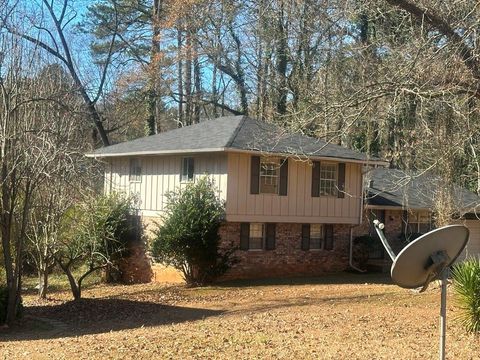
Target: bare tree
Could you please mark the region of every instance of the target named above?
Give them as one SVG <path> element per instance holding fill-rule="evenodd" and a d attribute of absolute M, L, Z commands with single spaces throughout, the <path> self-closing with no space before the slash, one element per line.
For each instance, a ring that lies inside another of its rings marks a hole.
<path fill-rule="evenodd" d="M 77 11 L 70 7 L 70 0 L 52 1 L 43 0 L 39 3 L 30 3 L 22 10 L 18 5 L 6 14 L 2 20 L 4 25 L 9 32 L 20 37 L 36 47 L 43 50 L 65 66 L 83 100 L 89 119 L 98 133 L 104 146 L 109 145 L 108 131 L 104 127 L 103 121 L 97 103 L 102 96 L 112 58 L 117 31 L 112 33 L 107 54 L 104 59 L 96 90 L 92 91 L 89 84 L 83 79 L 73 54 L 72 47 L 67 34 L 67 27 L 77 18 Z M 30 19 L 32 27 L 37 33 L 20 29 L 14 21 L 17 16 L 26 19 Z M 28 16 L 28 11 L 36 10 L 45 15 L 41 17 Z M 118 27 L 118 23 L 114 17 L 113 29 Z"/>

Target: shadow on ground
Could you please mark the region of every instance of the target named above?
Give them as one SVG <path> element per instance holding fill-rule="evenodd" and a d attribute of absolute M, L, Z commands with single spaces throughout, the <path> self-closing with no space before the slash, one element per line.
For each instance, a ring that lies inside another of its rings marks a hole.
<path fill-rule="evenodd" d="M 281 285 L 311 285 L 354 284 L 384 284 L 388 285 L 392 284 L 389 274 L 383 273 L 365 273 L 343 272 L 345 273 L 326 274 L 322 276 L 314 277 L 302 277 L 280 278 L 270 278 L 251 280 L 239 280 L 227 281 L 219 283 L 219 286 L 224 287 L 249 287 L 258 286 Z"/>
<path fill-rule="evenodd" d="M 71 337 L 137 328 L 179 323 L 204 319 L 208 317 L 221 315 L 223 311 L 167 305 L 149 302 L 120 299 L 82 299 L 78 301 L 72 301 L 57 305 L 49 306 L 32 306 L 25 309 L 26 326 L 9 330 L 0 335 L 3 339 L 12 341 L 19 340 L 27 340 L 48 339 L 64 337 Z"/>

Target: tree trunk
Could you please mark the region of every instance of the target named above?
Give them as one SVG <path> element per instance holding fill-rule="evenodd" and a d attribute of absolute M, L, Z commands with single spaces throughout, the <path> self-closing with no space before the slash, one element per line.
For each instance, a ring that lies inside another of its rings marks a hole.
<path fill-rule="evenodd" d="M 68 278 L 74 300 L 78 301 L 81 297 L 81 288 L 79 283 L 78 285 L 72 273 L 71 272 L 70 268 L 63 268 L 64 271 Z"/>
<path fill-rule="evenodd" d="M 186 107 L 185 111 L 186 125 L 192 125 L 192 38 L 191 29 L 187 29 L 186 38 L 186 50 L 185 71 L 186 75 L 185 80 Z"/>
<path fill-rule="evenodd" d="M 177 65 L 178 75 L 178 91 L 179 95 L 178 110 L 178 118 L 179 124 L 183 124 L 183 105 L 184 101 L 183 86 L 183 75 L 182 46 L 183 42 L 182 35 L 182 31 L 180 27 L 177 30 L 177 35 L 178 61 Z"/>
<path fill-rule="evenodd" d="M 286 74 L 288 62 L 287 55 L 287 32 L 286 28 L 284 24 L 284 17 L 283 2 L 280 11 L 280 15 L 278 21 L 278 26 L 277 55 L 277 60 L 276 67 L 278 79 L 277 99 L 276 110 L 278 114 L 283 115 L 286 113 L 287 103 L 287 79 Z"/>
<path fill-rule="evenodd" d="M 47 290 L 48 286 L 48 269 L 43 268 L 43 266 L 40 266 L 38 271 L 39 283 L 39 288 L 38 292 L 39 298 L 44 299 L 46 299 Z"/>
<path fill-rule="evenodd" d="M 152 39 L 150 55 L 150 73 L 148 97 L 148 108 L 147 131 L 148 136 L 149 135 L 157 134 L 160 94 L 160 83 L 161 79 L 160 68 L 160 41 L 161 29 L 160 25 L 161 13 L 163 4 L 163 0 L 154 0 L 153 4 L 152 19 Z"/>
<path fill-rule="evenodd" d="M 194 114 L 193 123 L 200 123 L 201 103 L 202 94 L 201 79 L 201 72 L 200 65 L 198 57 L 197 41 L 194 39 L 195 46 L 193 66 L 194 76 L 195 95 L 194 108 Z"/>

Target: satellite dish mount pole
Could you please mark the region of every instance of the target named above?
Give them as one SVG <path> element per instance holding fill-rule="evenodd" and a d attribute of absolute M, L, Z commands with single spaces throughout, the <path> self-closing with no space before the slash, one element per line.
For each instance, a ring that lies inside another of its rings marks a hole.
<path fill-rule="evenodd" d="M 405 288 L 421 288 L 420 292 L 425 291 L 431 281 L 438 279 L 441 283 L 440 330 L 439 348 L 440 360 L 445 360 L 446 342 L 446 312 L 447 290 L 447 281 L 449 273 L 449 268 L 455 261 L 467 244 L 469 236 L 469 230 L 465 226 L 459 225 L 448 225 L 431 231 L 410 242 L 397 256 L 392 250 L 383 232 L 384 226 L 380 221 L 374 220 L 375 229 L 386 250 L 393 262 L 391 270 L 392 280 L 398 285 Z"/>
<path fill-rule="evenodd" d="M 447 281 L 449 273 L 449 268 L 445 268 L 441 274 L 441 297 L 440 320 L 440 360 L 445 360 L 446 336 L 446 312 L 447 290 Z"/>

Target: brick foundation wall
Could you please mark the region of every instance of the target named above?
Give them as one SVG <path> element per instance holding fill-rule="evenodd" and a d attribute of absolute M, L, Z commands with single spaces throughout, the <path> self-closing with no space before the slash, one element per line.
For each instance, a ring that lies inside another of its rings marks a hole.
<path fill-rule="evenodd" d="M 154 279 L 154 273 L 152 269 L 152 260 L 147 250 L 148 248 L 147 242 L 152 238 L 153 234 L 152 232 L 155 226 L 155 221 L 159 220 L 156 218 L 146 217 L 142 217 L 140 224 L 139 235 L 137 239 L 132 239 L 128 246 L 128 257 L 124 258 L 119 265 L 121 276 L 121 281 L 126 284 L 141 283 L 148 283 Z"/>
<path fill-rule="evenodd" d="M 402 210 L 385 210 L 384 234 L 393 250 L 397 255 L 406 244 L 403 233 L 403 222 L 402 218 L 403 212 Z M 375 238 L 377 238 L 372 222 L 374 218 L 371 214 L 371 210 L 365 209 L 363 217 L 363 221 L 361 225 L 354 227 L 353 232 L 353 237 L 365 235 L 369 235 Z M 392 263 L 386 252 L 383 260 L 369 260 L 368 264 L 374 264 L 383 266 L 384 271 L 389 271 L 391 263 Z"/>
<path fill-rule="evenodd" d="M 385 210 L 385 228 L 383 232 L 393 250 L 398 254 L 399 251 L 405 247 L 406 243 L 403 235 L 402 210 Z M 371 210 L 366 209 L 363 216 L 362 224 L 357 226 L 353 230 L 353 237 L 364 235 L 376 236 L 375 230 L 371 224 L 375 218 L 370 215 Z"/>
<path fill-rule="evenodd" d="M 350 225 L 334 225 L 334 250 L 313 250 L 305 251 L 301 249 L 301 224 L 283 223 L 276 223 L 276 245 L 274 250 L 251 251 L 237 250 L 234 254 L 239 261 L 219 280 L 251 278 L 258 278 L 288 276 L 315 276 L 330 272 L 338 272 L 348 269 Z M 220 229 L 221 243 L 220 248 L 225 249 L 233 246 L 240 248 L 240 223 L 233 223 L 229 222 L 222 225 Z"/>

